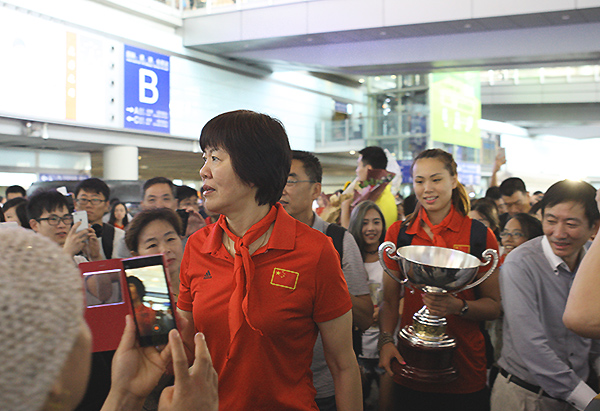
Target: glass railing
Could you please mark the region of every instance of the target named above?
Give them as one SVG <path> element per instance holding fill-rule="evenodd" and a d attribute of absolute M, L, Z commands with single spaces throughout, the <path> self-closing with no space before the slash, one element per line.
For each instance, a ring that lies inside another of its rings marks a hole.
<path fill-rule="evenodd" d="M 364 140 L 388 138 L 415 137 L 421 137 L 427 135 L 428 131 L 428 115 L 421 113 L 407 112 L 372 117 L 352 119 L 338 121 L 323 121 L 317 125 L 317 142 L 323 144 L 334 142 L 357 140 Z"/>

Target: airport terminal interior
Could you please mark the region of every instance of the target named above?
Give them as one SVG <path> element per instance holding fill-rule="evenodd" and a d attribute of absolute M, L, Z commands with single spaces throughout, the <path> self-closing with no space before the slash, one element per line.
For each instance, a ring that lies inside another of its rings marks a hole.
<path fill-rule="evenodd" d="M 331 193 L 353 178 L 358 149 L 372 144 L 387 148 L 405 172 L 415 154 L 424 148 L 439 147 L 452 152 L 458 160 L 460 178 L 474 197 L 480 197 L 488 186 L 495 155 L 503 149 L 507 160 L 498 177 L 520 176 L 532 191 L 543 190 L 560 178 L 581 178 L 596 184 L 600 182 L 594 156 L 600 143 L 599 113 L 600 81 L 599 49 L 593 40 L 600 29 L 600 1 L 553 1 L 504 2 L 467 0 L 449 3 L 427 0 L 419 8 L 403 1 L 319 0 L 208 0 L 86 0 L 47 2 L 42 0 L 4 0 L 0 2 L 1 49 L 4 64 L 0 65 L 0 187 L 18 184 L 27 188 L 35 181 L 76 180 L 91 176 L 114 180 L 141 180 L 160 175 L 200 189 L 201 154 L 197 141 L 202 126 L 216 114 L 241 108 L 267 113 L 280 119 L 288 131 L 292 148 L 315 152 L 324 166 L 324 191 Z M 410 172 L 402 180 L 402 195 L 410 192 Z"/>
<path fill-rule="evenodd" d="M 452 253 L 464 246 L 469 250 L 460 257 L 475 260 L 468 283 L 479 269 L 475 246 L 500 250 L 501 262 L 513 247 L 510 242 L 526 235 L 504 231 L 517 212 L 496 213 L 496 226 L 476 233 L 479 223 L 471 224 L 468 201 L 483 198 L 490 187 L 515 176 L 523 180 L 529 194 L 543 194 L 559 180 L 584 181 L 600 189 L 600 0 L 0 0 L 0 202 L 6 202 L 6 189 L 17 184 L 31 194 L 38 189 L 58 188 L 63 195 L 93 177 L 106 181 L 111 190 L 110 200 L 119 199 L 134 217 L 142 208 L 142 184 L 156 177 L 164 177 L 178 186 L 190 186 L 194 195 L 203 192 L 199 171 L 205 162 L 198 138 L 205 124 L 219 114 L 242 109 L 270 115 L 283 124 L 292 149 L 315 153 L 323 168 L 322 195 L 315 196 L 306 222 L 288 210 L 287 191 L 299 183 L 317 183 L 313 176 L 280 178 L 284 198 L 270 202 L 269 210 L 286 210 L 298 220 L 312 226 L 331 200 L 352 181 L 382 188 L 372 200 L 379 201 L 390 182 L 392 222 L 407 218 L 413 226 L 407 246 L 421 231 L 435 247 Z M 384 372 L 375 362 L 383 345 L 396 342 L 390 332 L 379 332 L 379 310 L 383 303 L 383 255 L 378 249 L 385 236 L 386 211 L 379 211 L 379 237 L 367 244 L 365 232 L 352 233 L 355 262 L 364 273 L 364 293 L 353 295 L 345 313 L 356 310 L 358 295 L 377 313 L 365 316 L 376 322 L 371 373 L 377 381 Z M 415 158 L 426 149 L 441 149 L 454 156 L 458 180 L 466 190 L 462 211 L 453 197 L 458 184 L 439 195 L 421 195 L 418 212 L 402 214 L 402 200 L 415 197 L 412 171 Z M 168 270 L 151 272 L 164 281 L 170 269 L 177 294 L 186 287 L 179 287 L 181 258 L 197 261 L 187 255 L 194 234 L 220 217 L 201 209 L 202 195 L 193 210 L 167 206 L 159 209 L 176 217 L 158 217 L 179 248 L 179 256 L 155 264 L 173 264 Z M 459 308 L 444 315 L 458 319 L 483 336 L 483 322 L 501 313 L 498 275 L 464 299 L 454 297 L 460 288 L 428 283 L 425 287 L 443 296 L 461 301 Z M 118 227 L 102 237 L 103 227 L 115 223 L 101 214 L 87 230 L 92 243 L 105 240 L 95 251 L 81 234 L 79 249 L 69 257 L 100 261 L 123 250 L 122 258 L 140 254 L 143 226 L 133 236 Z M 262 250 L 278 225 L 274 224 L 248 243 L 223 228 L 222 243 L 236 275 L 254 274 L 254 253 Z M 331 221 L 350 228 L 332 243 L 338 250 L 334 273 L 340 301 L 348 295 L 352 281 L 342 281 L 348 266 L 337 246 L 351 240 L 350 204 L 356 212 L 361 204 L 351 185 L 352 202 L 339 200 Z M 361 150 L 372 145 L 386 150 L 388 174 L 360 181 Z M 46 220 L 49 226 L 69 225 L 60 239 L 78 235 L 66 204 L 64 214 L 25 219 L 33 224 Z M 240 308 L 231 304 L 240 318 L 239 333 L 257 331 L 247 315 L 247 283 L 236 290 Z M 277 266 L 272 273 L 272 288 L 294 290 L 300 274 Z M 468 220 L 470 237 L 455 239 L 453 251 L 439 233 L 456 222 Z M 378 401 L 379 384 L 363 380 L 365 410 L 385 409 Z M 175 328 L 168 285 L 161 288 L 161 321 Z M 95 198 L 74 198 L 80 213 L 108 202 L 100 190 Z M 311 317 L 310 331 L 332 341 L 333 332 Z M 118 291 L 137 295 L 143 307 L 144 285 L 128 284 Z M 517 379 L 524 389 L 549 398 L 546 387 Z M 433 335 L 412 337 L 429 348 L 448 336 Z M 580 229 L 582 243 L 574 255 L 578 265 L 584 243 L 594 237 Z M 436 201 L 443 197 L 446 214 L 436 222 L 427 213 L 440 216 Z M 357 218 L 366 226 L 378 208 L 374 207 Z M 568 262 L 555 252 L 555 275 Z M 408 230 L 393 224 L 398 245 Z M 368 263 L 377 265 L 378 282 L 368 276 Z M 211 267 L 203 276 L 202 280 L 216 279 L 219 273 Z M 540 228 L 529 243 L 543 234 L 540 221 L 527 214 Z M 186 227 L 169 208 L 182 210 Z M 413 317 L 431 319 L 425 307 Z M 107 300 L 93 294 L 97 306 L 108 305 Z M 446 281 L 455 267 L 442 267 Z M 110 277 L 109 288 L 119 286 L 119 278 Z M 235 186 L 244 196 L 251 184 Z M 226 216 L 210 227 L 227 226 Z M 189 302 L 174 294 L 179 308 Z M 190 309 L 185 311 L 193 325 L 197 325 Z M 404 301 L 393 311 L 402 316 Z M 484 376 L 496 365 L 492 357 Z M 325 287 L 319 277 L 314 288 Z M 127 218 L 118 222 L 124 230 Z M 434 331 L 447 327 L 436 323 Z"/>

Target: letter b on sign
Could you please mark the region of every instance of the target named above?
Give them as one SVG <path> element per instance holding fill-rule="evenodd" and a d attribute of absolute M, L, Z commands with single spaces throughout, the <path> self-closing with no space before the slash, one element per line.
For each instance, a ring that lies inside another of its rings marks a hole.
<path fill-rule="evenodd" d="M 159 92 L 157 87 L 158 81 L 158 76 L 154 71 L 143 68 L 139 68 L 139 102 L 147 104 L 153 104 L 157 102 L 159 98 Z"/>

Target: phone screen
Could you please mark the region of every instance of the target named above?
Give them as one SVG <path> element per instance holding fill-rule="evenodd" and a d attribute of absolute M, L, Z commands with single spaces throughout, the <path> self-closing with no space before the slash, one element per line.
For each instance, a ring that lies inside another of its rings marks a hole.
<path fill-rule="evenodd" d="M 168 334 L 170 330 L 176 328 L 174 313 L 174 306 L 168 283 L 166 272 L 161 254 L 152 256 L 140 257 L 122 260 L 126 276 L 136 325 L 141 346 L 156 346 L 166 344 L 168 340 Z"/>

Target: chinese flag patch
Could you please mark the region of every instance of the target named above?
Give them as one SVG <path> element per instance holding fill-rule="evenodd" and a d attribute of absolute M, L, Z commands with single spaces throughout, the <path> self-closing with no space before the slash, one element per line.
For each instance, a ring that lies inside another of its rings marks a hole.
<path fill-rule="evenodd" d="M 272 285 L 287 288 L 294 290 L 296 287 L 299 275 L 299 273 L 292 271 L 279 268 L 274 268 L 272 277 L 271 282 Z"/>
<path fill-rule="evenodd" d="M 454 248 L 465 253 L 469 254 L 470 252 L 470 245 L 454 245 Z"/>

